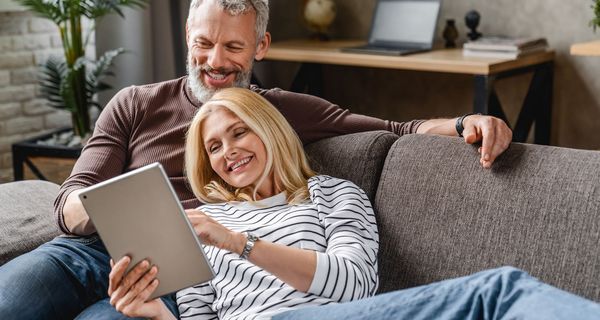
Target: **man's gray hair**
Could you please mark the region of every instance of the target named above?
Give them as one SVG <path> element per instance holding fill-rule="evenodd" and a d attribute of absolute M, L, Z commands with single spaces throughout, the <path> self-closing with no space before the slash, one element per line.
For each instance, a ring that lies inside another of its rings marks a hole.
<path fill-rule="evenodd" d="M 217 3 L 226 11 L 231 15 L 235 16 L 249 12 L 250 10 L 254 10 L 256 14 L 256 24 L 255 29 L 257 37 L 257 42 L 261 41 L 265 35 L 269 18 L 269 5 L 268 0 L 217 0 Z M 192 13 L 192 9 L 197 9 L 204 0 L 192 0 L 190 6 L 190 14 Z"/>

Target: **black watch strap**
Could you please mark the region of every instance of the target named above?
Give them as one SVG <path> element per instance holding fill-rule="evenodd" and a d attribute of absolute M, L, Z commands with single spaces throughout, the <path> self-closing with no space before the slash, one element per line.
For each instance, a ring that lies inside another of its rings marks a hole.
<path fill-rule="evenodd" d="M 469 113 L 457 118 L 455 125 L 455 128 L 457 132 L 459 137 L 463 137 L 463 133 L 464 129 L 463 122 L 466 117 L 472 115 L 476 114 L 474 113 Z"/>

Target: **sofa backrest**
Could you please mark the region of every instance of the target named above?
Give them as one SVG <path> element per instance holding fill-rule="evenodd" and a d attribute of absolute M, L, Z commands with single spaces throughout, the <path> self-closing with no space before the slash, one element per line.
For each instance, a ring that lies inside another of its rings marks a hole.
<path fill-rule="evenodd" d="M 548 283 L 600 302 L 600 152 L 521 144 L 512 144 L 490 169 L 482 169 L 478 160 L 477 146 L 466 145 L 462 139 L 427 135 L 409 135 L 399 138 L 391 148 L 385 163 L 374 203 L 380 232 L 380 262 L 381 292 L 424 284 L 440 280 L 469 274 L 484 269 L 507 265 L 518 267 Z"/>
<path fill-rule="evenodd" d="M 353 182 L 364 190 L 371 201 L 373 201 L 381 172 L 387 154 L 390 147 L 398 138 L 398 136 L 386 131 L 373 131 L 364 133 L 350 134 L 321 140 L 305 147 L 310 162 L 313 169 L 319 173 L 345 179 Z"/>

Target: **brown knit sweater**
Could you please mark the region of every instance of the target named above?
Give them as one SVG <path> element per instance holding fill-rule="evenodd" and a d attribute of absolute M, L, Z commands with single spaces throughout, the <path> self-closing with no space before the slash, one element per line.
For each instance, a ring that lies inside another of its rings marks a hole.
<path fill-rule="evenodd" d="M 96 123 L 93 135 L 83 150 L 69 178 L 65 181 L 55 202 L 55 215 L 58 225 L 63 232 L 70 233 L 64 222 L 62 212 L 66 198 L 72 191 L 89 186 L 151 163 L 161 162 L 184 208 L 193 208 L 201 205 L 188 187 L 183 173 L 185 133 L 196 111 L 202 104 L 187 90 L 187 76 L 178 79 L 149 85 L 128 87 L 120 91 L 106 106 Z M 294 93 L 278 89 L 265 90 L 252 86 L 252 90 L 262 95 L 280 110 L 296 131 L 304 144 L 332 136 L 372 130 L 388 130 L 400 135 L 416 132 L 422 121 L 414 121 L 403 123 L 382 120 L 366 116 L 353 114 L 325 100 L 309 95 Z"/>

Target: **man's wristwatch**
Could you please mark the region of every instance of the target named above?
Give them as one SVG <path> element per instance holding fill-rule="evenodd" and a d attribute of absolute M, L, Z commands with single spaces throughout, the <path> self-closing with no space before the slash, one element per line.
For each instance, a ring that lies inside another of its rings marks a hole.
<path fill-rule="evenodd" d="M 249 232 L 245 232 L 244 234 L 246 235 L 247 240 L 244 248 L 241 254 L 240 253 L 240 258 L 247 260 L 248 257 L 250 253 L 254 246 L 255 242 L 259 240 L 259 237 L 254 234 Z"/>
<path fill-rule="evenodd" d="M 464 129 L 463 122 L 466 117 L 472 115 L 481 115 L 478 113 L 469 113 L 457 118 L 455 125 L 455 128 L 457 132 L 459 137 L 463 137 L 463 133 Z"/>

